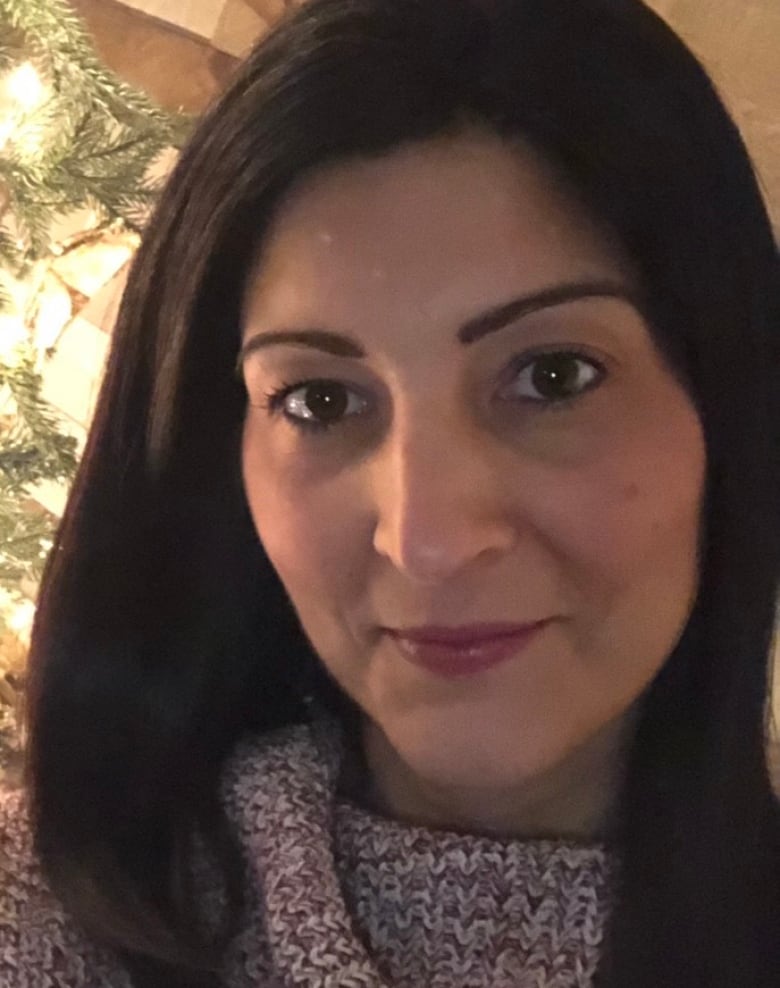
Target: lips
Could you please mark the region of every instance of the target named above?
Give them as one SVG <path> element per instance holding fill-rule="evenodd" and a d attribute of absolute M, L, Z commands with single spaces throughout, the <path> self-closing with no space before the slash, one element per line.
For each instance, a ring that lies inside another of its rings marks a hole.
<path fill-rule="evenodd" d="M 511 659 L 525 649 L 550 621 L 544 620 L 527 624 L 485 624 L 456 627 L 427 626 L 423 628 L 388 630 L 387 634 L 392 639 L 401 655 L 413 664 L 437 675 L 448 678 L 472 676 Z"/>

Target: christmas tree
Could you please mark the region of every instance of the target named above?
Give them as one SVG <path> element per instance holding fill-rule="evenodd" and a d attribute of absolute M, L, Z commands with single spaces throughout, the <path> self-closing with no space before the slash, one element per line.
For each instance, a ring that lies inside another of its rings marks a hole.
<path fill-rule="evenodd" d="M 36 502 L 36 488 L 44 481 L 68 482 L 77 466 L 77 444 L 42 397 L 42 371 L 58 332 L 85 300 L 57 281 L 56 263 L 66 254 L 118 230 L 139 232 L 158 190 L 149 170 L 164 150 L 178 145 L 188 121 L 157 108 L 147 97 L 121 81 L 99 62 L 80 19 L 64 0 L 0 0 L 0 778 L 7 747 L 18 745 L 15 722 L 23 686 L 25 638 L 33 609 L 36 588 L 57 521 Z"/>

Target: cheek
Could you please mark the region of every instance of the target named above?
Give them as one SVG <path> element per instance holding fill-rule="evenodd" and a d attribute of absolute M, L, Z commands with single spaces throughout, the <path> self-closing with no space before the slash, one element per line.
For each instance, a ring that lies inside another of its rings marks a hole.
<path fill-rule="evenodd" d="M 267 439 L 267 431 L 254 425 L 250 414 L 245 425 L 242 452 L 242 468 L 245 491 L 255 527 L 265 551 L 293 600 L 327 591 L 332 594 L 340 584 L 349 584 L 360 569 L 361 526 L 359 517 L 350 508 L 354 501 L 339 483 L 316 476 L 301 456 L 297 458 L 275 448 Z"/>
<path fill-rule="evenodd" d="M 700 422 L 686 402 L 673 417 L 673 428 L 658 429 L 652 418 L 606 429 L 597 454 L 555 480 L 538 486 L 536 528 L 547 540 L 552 553 L 566 566 L 567 576 L 584 594 L 624 595 L 654 586 L 659 595 L 664 584 L 679 597 L 685 586 L 696 582 L 706 457 Z"/>

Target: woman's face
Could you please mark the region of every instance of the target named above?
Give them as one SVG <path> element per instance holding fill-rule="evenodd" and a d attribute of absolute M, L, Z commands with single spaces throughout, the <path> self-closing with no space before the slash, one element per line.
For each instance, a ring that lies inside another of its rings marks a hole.
<path fill-rule="evenodd" d="M 408 771 L 435 785 L 485 789 L 520 785 L 562 762 L 630 708 L 673 650 L 689 615 L 697 587 L 697 550 L 705 461 L 702 431 L 692 403 L 659 354 L 644 319 L 630 301 L 633 274 L 617 249 L 532 153 L 476 131 L 402 149 L 381 159 L 343 163 L 309 178 L 282 204 L 247 292 L 244 315 L 244 374 L 249 397 L 243 443 L 244 483 L 258 534 L 322 662 Z M 488 640 L 497 625 L 512 625 L 516 634 L 500 647 Z M 436 648 L 447 630 L 461 643 Z"/>

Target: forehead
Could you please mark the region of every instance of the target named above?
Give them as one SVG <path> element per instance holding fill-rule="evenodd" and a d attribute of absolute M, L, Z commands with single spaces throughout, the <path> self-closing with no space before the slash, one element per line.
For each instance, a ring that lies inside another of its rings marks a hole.
<path fill-rule="evenodd" d="M 293 189 L 276 213 L 247 292 L 245 313 L 252 322 L 283 318 L 328 319 L 342 324 L 419 313 L 429 320 L 467 318 L 481 303 L 494 304 L 526 290 L 535 291 L 566 280 L 621 275 L 630 281 L 629 266 L 615 242 L 530 147 L 508 143 L 489 133 L 469 130 L 460 135 L 409 145 L 380 158 L 345 161 L 309 176 Z"/>

